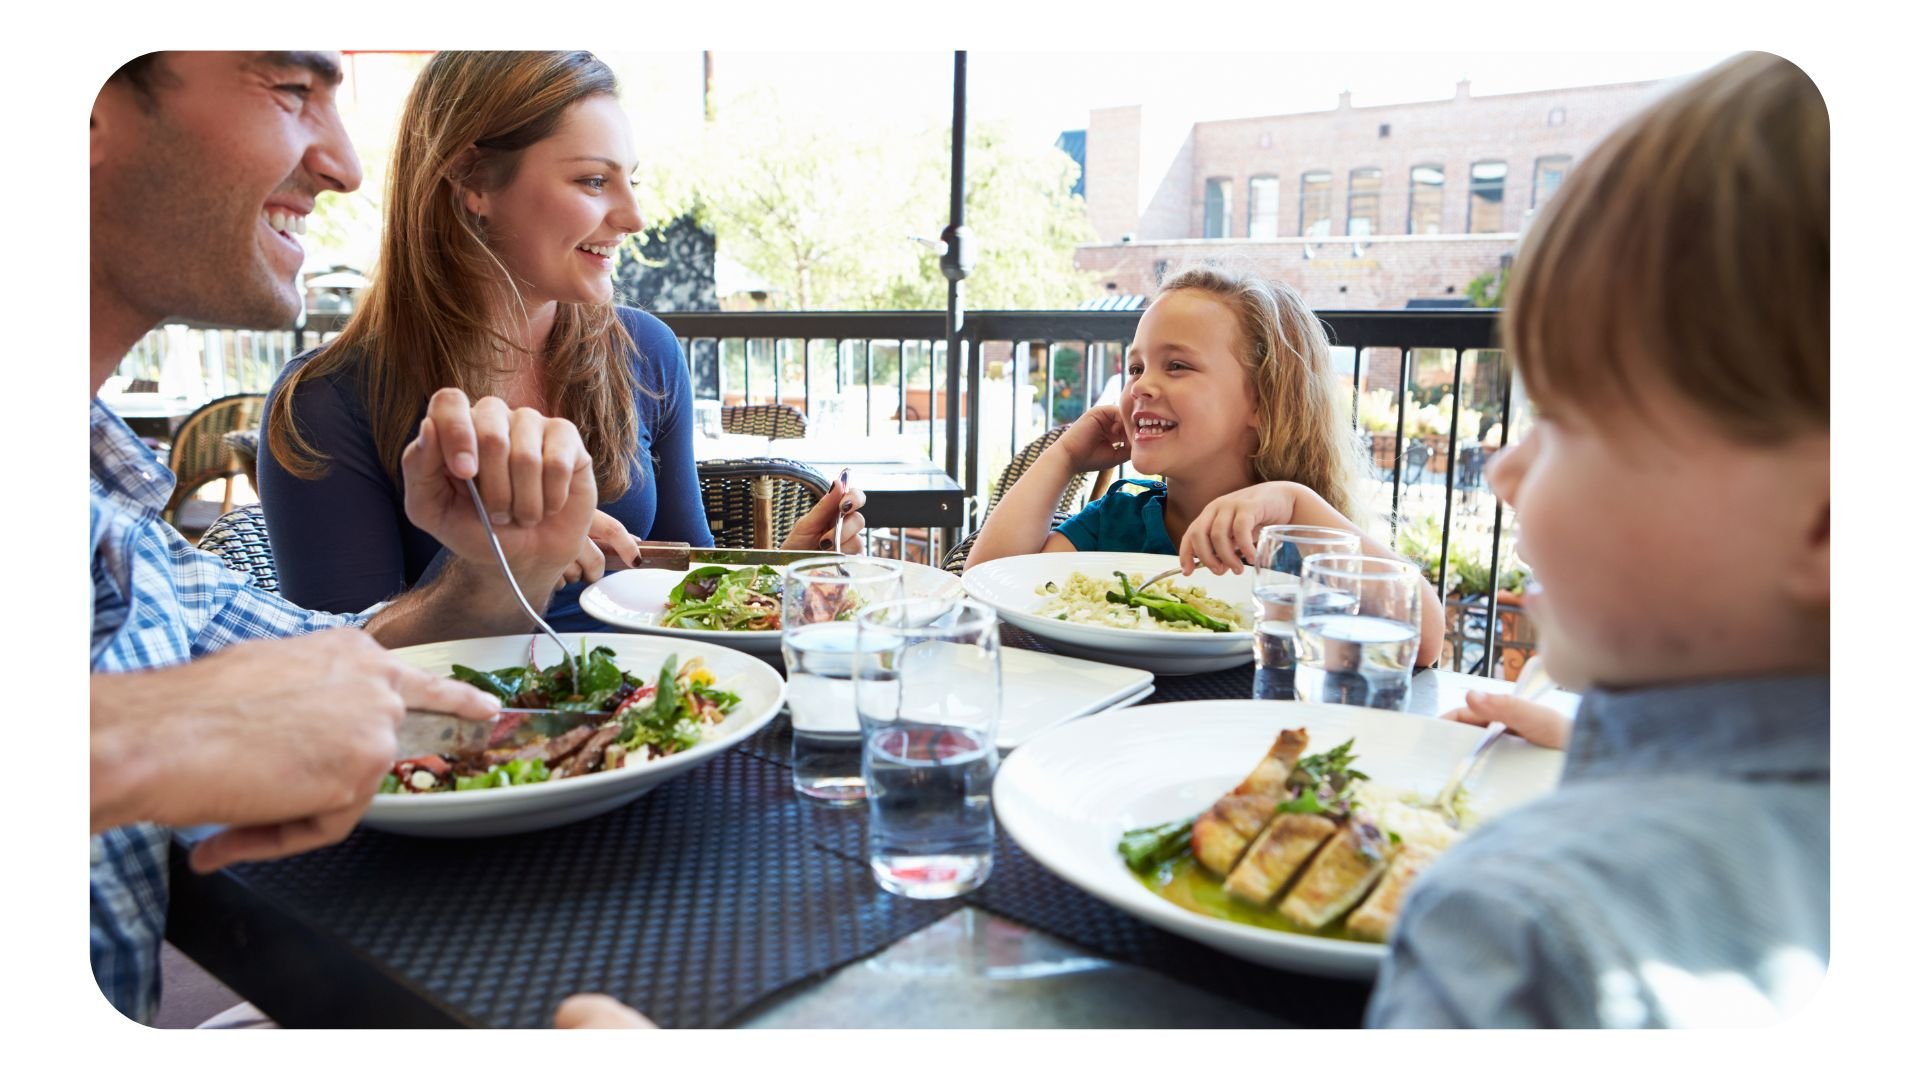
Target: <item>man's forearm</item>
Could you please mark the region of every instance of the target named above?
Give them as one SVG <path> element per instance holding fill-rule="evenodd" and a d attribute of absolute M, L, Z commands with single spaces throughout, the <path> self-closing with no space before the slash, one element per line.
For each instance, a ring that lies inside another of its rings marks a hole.
<path fill-rule="evenodd" d="M 89 689 L 90 723 L 90 827 L 92 834 L 141 820 L 141 791 L 152 771 L 154 727 L 149 710 L 139 707 L 138 702 L 148 696 L 139 685 L 151 677 L 143 673 L 91 674 Z"/>
<path fill-rule="evenodd" d="M 524 632 L 533 629 L 496 563 L 482 565 L 451 556 L 438 577 L 397 597 L 368 622 L 366 629 L 385 647 L 391 648 L 463 638 Z M 520 574 L 520 584 L 534 610 L 543 614 L 551 597 L 550 587 L 529 587 L 526 574 Z"/>

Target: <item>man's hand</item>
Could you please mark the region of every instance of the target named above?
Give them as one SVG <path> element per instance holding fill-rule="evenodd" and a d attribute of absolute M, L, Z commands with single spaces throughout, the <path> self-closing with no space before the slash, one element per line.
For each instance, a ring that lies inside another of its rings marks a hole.
<path fill-rule="evenodd" d="M 1187 528 L 1180 542 L 1179 559 L 1183 572 L 1192 572 L 1198 564 L 1218 573 L 1238 573 L 1256 560 L 1258 532 L 1263 526 L 1293 523 L 1299 485 L 1277 481 L 1258 484 L 1229 493 L 1210 502 Z"/>
<path fill-rule="evenodd" d="M 865 501 L 865 493 L 837 478 L 826 494 L 810 511 L 796 522 L 780 546 L 786 550 L 804 550 L 827 551 L 833 547 L 836 518 L 840 521 L 840 553 L 858 555 L 862 550 L 862 532 L 866 526 L 864 516 L 859 512 Z"/>
<path fill-rule="evenodd" d="M 628 1028 L 651 1029 L 658 1027 L 643 1015 L 608 995 L 592 993 L 570 995 L 557 1007 L 554 1019 L 554 1028 L 561 1029 L 604 1028 Z"/>
<path fill-rule="evenodd" d="M 579 555 L 598 498 L 592 463 L 573 423 L 526 409 L 510 410 L 499 398 L 487 397 L 470 405 L 463 392 L 449 387 L 435 393 L 417 435 L 402 454 L 406 515 L 459 559 L 486 566 L 495 562 L 491 545 L 467 490 L 466 479 L 474 478 L 502 549 L 530 600 L 546 594 Z"/>
<path fill-rule="evenodd" d="M 1104 405 L 1088 409 L 1046 452 L 1063 456 L 1068 462 L 1072 473 L 1097 471 L 1118 466 L 1130 460 L 1131 455 L 1124 422 L 1118 406 Z"/>
<path fill-rule="evenodd" d="M 394 657 L 359 629 L 335 629 L 300 637 L 240 643 L 203 660 L 144 672 L 93 675 L 90 681 L 92 829 L 96 832 L 138 820 L 173 826 L 212 823 L 230 826 L 195 847 L 190 865 L 204 873 L 238 862 L 282 857 L 335 842 L 351 830 L 394 761 L 394 726 L 409 707 L 484 718 L 498 712 L 498 700 L 474 688 L 433 675 Z"/>

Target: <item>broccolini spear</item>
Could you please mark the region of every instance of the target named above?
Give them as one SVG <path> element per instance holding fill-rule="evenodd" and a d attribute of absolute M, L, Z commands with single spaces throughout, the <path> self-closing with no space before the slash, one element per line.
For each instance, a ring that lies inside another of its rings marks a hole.
<path fill-rule="evenodd" d="M 1106 599 L 1113 603 L 1120 603 L 1146 610 L 1151 617 L 1161 622 L 1189 622 L 1217 632 L 1231 632 L 1233 627 L 1223 621 L 1210 617 L 1189 604 L 1136 590 L 1124 572 L 1114 571 L 1122 589 L 1121 593 L 1107 592 Z"/>
<path fill-rule="evenodd" d="M 1190 817 L 1184 820 L 1130 830 L 1124 833 L 1118 845 L 1119 852 L 1130 868 L 1139 873 L 1150 873 L 1156 866 L 1185 852 L 1191 845 L 1192 828 L 1196 818 Z"/>

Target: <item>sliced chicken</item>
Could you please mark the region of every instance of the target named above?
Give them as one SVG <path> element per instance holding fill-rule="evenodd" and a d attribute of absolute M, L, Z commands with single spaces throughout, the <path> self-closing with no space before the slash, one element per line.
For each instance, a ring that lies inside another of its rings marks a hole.
<path fill-rule="evenodd" d="M 1225 877 L 1274 814 L 1276 807 L 1288 798 L 1288 780 L 1309 742 L 1304 727 L 1281 731 L 1266 755 L 1240 785 L 1224 796 L 1196 820 L 1193 830 L 1192 849 L 1197 862 L 1217 876 Z"/>
<path fill-rule="evenodd" d="M 1265 905 L 1282 891 L 1295 874 L 1337 829 L 1333 822 L 1319 815 L 1285 813 L 1276 815 L 1249 846 L 1244 857 L 1226 878 L 1225 887 L 1230 893 L 1255 904 Z"/>
<path fill-rule="evenodd" d="M 1281 914 L 1310 929 L 1321 929 L 1354 907 L 1383 876 L 1399 846 L 1382 834 L 1368 826 L 1351 821 L 1319 850 L 1279 908 Z"/>
<path fill-rule="evenodd" d="M 1403 849 L 1392 861 L 1379 885 L 1347 919 L 1347 927 L 1355 936 L 1368 940 L 1383 942 L 1388 939 L 1409 888 L 1416 876 L 1432 863 L 1439 853 L 1436 849 L 1409 846 Z"/>

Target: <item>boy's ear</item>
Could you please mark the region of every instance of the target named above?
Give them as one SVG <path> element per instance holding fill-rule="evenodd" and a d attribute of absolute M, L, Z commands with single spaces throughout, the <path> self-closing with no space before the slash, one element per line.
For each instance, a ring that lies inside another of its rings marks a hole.
<path fill-rule="evenodd" d="M 1795 602 L 1809 608 L 1827 609 L 1830 605 L 1830 520 L 1831 516 L 1830 475 L 1822 471 L 1817 500 L 1808 500 L 1809 512 L 1803 519 L 1803 524 L 1785 582 L 1790 596 Z"/>

